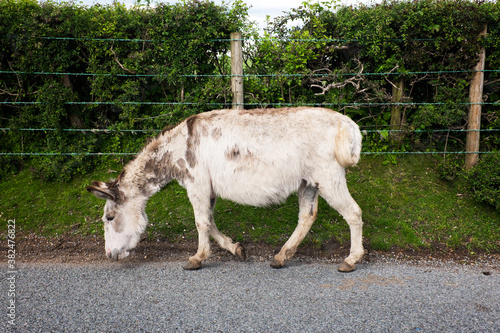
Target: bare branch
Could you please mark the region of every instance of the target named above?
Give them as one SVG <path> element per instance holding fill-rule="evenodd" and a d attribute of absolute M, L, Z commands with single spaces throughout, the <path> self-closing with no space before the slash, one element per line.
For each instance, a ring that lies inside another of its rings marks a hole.
<path fill-rule="evenodd" d="M 114 51 L 113 48 L 113 46 L 111 46 L 110 50 L 113 54 L 114 55 L 114 59 L 120 67 L 121 68 L 126 71 L 132 74 L 136 74 L 136 72 L 132 70 L 130 70 L 128 69 L 119 62 L 117 55 Z"/>
<path fill-rule="evenodd" d="M 384 77 L 384 78 L 393 88 L 398 89 L 398 87 L 393 83 L 385 76 Z M 399 68 L 399 65 L 396 65 L 395 67 L 388 72 L 388 74 L 392 73 L 394 71 Z"/>
<path fill-rule="evenodd" d="M 499 82 L 500 82 L 500 79 L 496 79 L 498 80 L 490 81 L 485 81 L 484 86 L 492 84 Z"/>
<path fill-rule="evenodd" d="M 359 72 L 354 75 L 350 78 L 341 82 L 337 82 L 331 83 L 325 86 L 323 82 L 320 86 L 320 84 L 311 84 L 311 88 L 318 88 L 323 91 L 319 93 L 315 93 L 315 95 L 325 95 L 325 93 L 332 89 L 340 89 L 346 87 L 347 85 L 351 85 L 358 91 L 360 88 L 360 84 L 364 79 L 362 75 L 364 68 L 363 64 L 359 60 L 355 59 L 360 67 Z M 326 69 L 321 69 L 316 71 L 325 71 L 331 72 L 330 70 L 325 68 Z M 313 79 L 312 82 L 317 82 L 321 81 L 321 79 Z M 335 78 L 339 76 L 335 75 Z"/>

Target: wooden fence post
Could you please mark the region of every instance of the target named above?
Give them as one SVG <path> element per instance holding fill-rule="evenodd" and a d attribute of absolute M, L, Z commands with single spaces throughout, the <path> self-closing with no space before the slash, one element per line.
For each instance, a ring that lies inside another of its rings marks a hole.
<path fill-rule="evenodd" d="M 230 33 L 231 45 L 231 87 L 233 95 L 233 109 L 244 109 L 243 81 L 243 67 L 242 44 L 242 34 L 239 32 Z"/>
<path fill-rule="evenodd" d="M 401 105 L 394 105 L 391 107 L 390 130 L 400 130 L 402 121 L 401 116 Z M 404 87 L 404 81 L 402 77 L 400 77 L 397 82 L 393 85 L 392 90 L 392 103 L 400 103 L 403 97 Z M 402 136 L 401 132 L 391 133 L 391 137 L 396 140 L 401 140 Z"/>
<path fill-rule="evenodd" d="M 470 101 L 471 105 L 468 117 L 468 130 L 466 138 L 466 147 L 465 166 L 466 170 L 469 170 L 477 164 L 478 160 L 478 153 L 480 145 L 480 133 L 481 109 L 481 105 L 483 97 L 484 71 L 485 67 L 485 49 L 481 48 L 479 55 L 479 60 L 474 69 L 475 70 L 470 85 Z M 480 37 L 485 37 L 487 32 L 487 28 L 486 26 L 480 34 Z"/>

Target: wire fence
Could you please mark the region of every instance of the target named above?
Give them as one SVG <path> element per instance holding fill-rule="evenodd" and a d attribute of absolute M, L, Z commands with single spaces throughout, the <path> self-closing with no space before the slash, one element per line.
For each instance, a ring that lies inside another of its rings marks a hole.
<path fill-rule="evenodd" d="M 282 73 L 233 75 L 235 74 L 183 74 L 177 76 L 194 78 L 205 77 L 225 77 L 229 78 L 236 77 L 250 78 L 261 77 L 327 77 L 360 76 L 430 75 L 451 74 L 470 74 L 476 72 L 499 73 L 500 70 L 463 70 L 400 72 L 395 71 L 366 73 L 315 73 L 293 74 Z M 375 107 L 390 106 L 413 107 L 429 105 L 436 106 L 448 105 L 447 103 L 431 102 L 402 102 L 370 103 L 265 103 L 266 106 L 280 107 L 289 106 L 334 106 Z M 44 75 L 67 76 L 112 77 L 128 77 L 168 79 L 169 75 L 159 74 L 136 74 L 102 73 L 51 72 L 41 71 L 35 71 L 29 72 L 12 70 L 10 71 L 0 71 L 0 74 L 9 75 Z M 62 129 L 56 128 L 0 128 L 1 132 L 5 133 L 9 131 L 48 132 L 58 131 L 73 132 L 102 133 L 106 134 L 119 132 L 128 133 L 159 133 L 162 129 L 99 129 L 93 128 L 89 129 L 67 128 Z M 178 106 L 182 105 L 191 106 L 202 104 L 217 107 L 227 107 L 228 103 L 165 102 L 146 101 L 74 101 L 64 103 L 70 105 L 161 105 Z M 42 152 L 0 152 L 0 156 L 127 156 L 138 154 L 133 152 Z M 0 38 L 35 38 L 45 40 L 62 40 L 112 42 L 140 42 L 159 43 L 164 40 L 142 39 L 100 38 L 30 36 L 0 36 Z M 462 133 L 473 132 L 493 132 L 500 131 L 500 129 L 482 129 L 478 130 L 458 129 L 411 130 L 405 129 L 363 129 L 362 131 L 365 135 L 369 133 L 425 133 L 442 132 L 451 133 L 458 132 Z M 331 42 L 346 43 L 361 42 L 356 39 L 291 39 L 269 38 L 246 38 L 240 40 L 251 42 L 257 41 L 284 42 Z M 361 152 L 368 155 L 385 154 L 487 154 L 496 152 L 488 151 L 467 152 L 463 151 L 400 151 L 372 152 Z M 40 105 L 44 102 L 32 101 L 0 101 L 0 105 Z M 465 102 L 455 104 L 464 106 L 479 105 L 500 105 L 500 101 L 475 103 Z M 431 42 L 436 39 L 391 39 L 392 42 Z M 244 103 L 238 104 L 231 103 L 231 105 L 242 105 L 251 107 L 263 105 L 261 103 Z M 236 40 L 223 38 L 221 39 L 209 39 L 210 42 L 217 41 L 224 42 Z M 490 36 L 485 39 L 492 39 Z"/>
<path fill-rule="evenodd" d="M 139 154 L 139 152 L 130 153 L 110 152 L 81 152 L 77 153 L 55 152 L 41 153 L 37 152 L 15 153 L 5 153 L 1 152 L 0 156 L 134 156 Z M 411 152 L 391 151 L 385 152 L 361 152 L 361 154 L 370 155 L 406 155 L 410 154 L 423 155 L 440 155 L 447 154 L 451 155 L 470 154 L 493 154 L 498 153 L 493 151 L 479 151 L 475 152 L 457 151 L 415 151 Z"/>
<path fill-rule="evenodd" d="M 344 76 L 377 76 L 400 75 L 424 75 L 429 74 L 433 75 L 446 74 L 457 74 L 481 72 L 488 73 L 498 73 L 500 70 L 460 70 L 438 71 L 421 71 L 389 72 L 346 73 L 336 72 L 322 74 L 318 73 L 291 74 L 283 73 L 257 74 L 245 74 L 241 75 L 231 74 L 182 74 L 178 77 L 242 77 L 246 78 L 255 77 L 321 77 Z M 51 72 L 35 71 L 31 72 L 21 71 L 0 71 L 0 74 L 23 75 L 52 75 L 61 76 L 65 75 L 72 76 L 104 76 L 108 77 L 112 76 L 119 77 L 143 77 L 164 78 L 168 78 L 170 75 L 156 74 L 129 74 L 107 73 L 83 73 L 61 72 Z"/>
<path fill-rule="evenodd" d="M 302 39 L 290 38 L 244 38 L 240 39 L 222 38 L 216 38 L 212 39 L 206 39 L 205 42 L 223 42 L 232 41 L 253 42 L 258 41 L 281 42 L 340 42 L 344 43 L 361 42 L 365 43 L 369 42 L 368 40 L 354 39 L 319 38 L 306 38 Z M 120 38 L 72 37 L 42 36 L 11 35 L 10 35 L 5 36 L 0 36 L 0 38 L 18 38 L 29 39 L 58 40 L 89 41 L 94 41 L 105 42 L 109 41 L 114 42 L 148 42 L 155 43 L 169 41 L 165 39 L 134 39 Z M 389 38 L 384 41 L 397 42 L 415 42 L 424 41 L 426 42 L 439 40 L 434 38 L 421 38 L 401 39 Z M 488 36 L 484 40 L 498 40 L 498 37 Z"/>
<path fill-rule="evenodd" d="M 58 131 L 67 132 L 95 133 L 110 134 L 119 132 L 128 133 L 150 133 L 157 134 L 163 130 L 157 129 L 138 130 L 116 129 L 79 129 L 67 128 L 63 129 L 51 128 L 21 128 L 17 129 L 9 128 L 0 128 L 1 132 L 14 131 L 39 132 L 54 132 Z M 16 153 L 8 152 L 0 152 L 0 156 L 133 156 L 139 154 L 136 152 L 82 152 L 77 153 L 73 152 L 20 152 Z M 498 153 L 494 151 L 476 151 L 474 152 L 460 151 L 380 151 L 376 152 L 368 151 L 362 151 L 361 154 L 370 155 L 406 155 L 410 154 L 423 155 L 439 155 L 448 154 L 452 155 L 463 154 L 487 154 Z M 500 129 L 482 129 L 478 130 L 462 129 L 445 129 L 423 130 L 402 130 L 380 129 L 362 129 L 361 132 L 365 135 L 369 133 L 431 133 L 435 132 L 456 133 L 479 132 L 498 132 Z"/>
<path fill-rule="evenodd" d="M 264 104 L 268 106 L 284 107 L 301 106 L 317 107 L 330 106 L 356 106 L 369 107 L 392 106 L 423 106 L 427 105 L 440 106 L 448 105 L 448 103 L 440 102 L 397 102 L 375 103 L 355 103 L 357 102 L 349 103 L 287 103 L 283 102 L 277 103 L 213 103 L 187 102 L 137 102 L 133 101 L 129 102 L 119 101 L 120 102 L 106 101 L 92 101 L 88 102 L 65 102 L 66 105 L 168 105 L 172 106 L 181 105 L 199 105 L 201 104 L 211 106 L 226 106 L 229 104 L 235 106 L 239 105 L 248 106 L 260 106 Z M 44 102 L 34 101 L 5 101 L 0 103 L 0 104 L 17 105 L 38 105 L 45 104 Z M 468 102 L 454 103 L 458 105 L 468 106 L 473 105 L 489 105 L 500 106 L 500 101 L 496 102 L 488 102 L 476 103 Z"/>
<path fill-rule="evenodd" d="M 157 132 L 161 132 L 161 129 L 132 130 L 126 129 L 86 129 L 66 128 L 67 129 L 50 128 L 0 128 L 0 131 L 55 131 L 78 132 L 107 133 L 120 132 L 140 133 Z M 371 130 L 364 129 L 360 130 L 365 133 L 378 133 L 382 132 L 393 133 L 397 132 L 408 133 L 421 133 L 444 132 L 459 132 L 463 133 L 470 132 L 489 132 L 500 131 L 500 129 L 440 129 L 418 130 L 393 130 L 375 129 Z"/>

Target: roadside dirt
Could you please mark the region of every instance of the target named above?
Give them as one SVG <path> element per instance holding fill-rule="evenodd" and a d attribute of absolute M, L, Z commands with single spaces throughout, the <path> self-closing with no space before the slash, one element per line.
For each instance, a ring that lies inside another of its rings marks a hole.
<path fill-rule="evenodd" d="M 108 261 L 104 253 L 104 238 L 95 236 L 86 237 L 70 235 L 48 238 L 35 235 L 29 235 L 17 238 L 16 247 L 16 263 L 68 263 L 73 264 L 100 263 Z M 387 252 L 374 251 L 367 248 L 363 262 L 398 260 L 418 264 L 423 263 L 430 264 L 445 261 L 468 265 L 478 265 L 500 270 L 500 253 L 490 253 L 470 252 L 466 250 L 452 251 L 436 244 L 433 251 L 420 251 L 395 249 Z M 151 240 L 143 239 L 127 259 L 122 260 L 128 262 L 149 262 L 184 261 L 196 252 L 197 242 L 184 240 L 173 243 L 163 239 Z M 301 245 L 293 259 L 303 262 L 329 262 L 339 264 L 348 254 L 350 249 L 335 242 L 323 244 L 320 249 L 310 245 Z M 248 261 L 268 261 L 279 251 L 279 247 L 262 244 L 250 243 L 244 245 Z M 228 252 L 219 248 L 217 244 L 213 244 L 211 261 L 227 261 L 238 260 Z M 5 253 L 7 253 L 7 247 L 3 245 Z"/>
<path fill-rule="evenodd" d="M 48 238 L 35 235 L 29 235 L 20 239 L 16 246 L 16 262 L 43 262 L 66 263 L 76 263 L 108 261 L 104 252 L 104 239 L 100 237 L 65 236 Z M 196 252 L 197 248 L 197 242 L 193 240 L 183 240 L 172 243 L 164 239 L 151 240 L 143 239 L 124 261 L 132 262 L 157 261 L 183 261 Z M 344 249 L 338 244 L 333 244 L 321 250 L 308 246 L 300 247 L 296 256 L 305 259 L 333 259 L 329 257 L 340 257 L 348 255 L 348 249 Z M 279 247 L 262 244 L 251 243 L 244 245 L 248 260 L 266 261 L 279 251 Z M 212 255 L 210 260 L 237 260 L 227 251 L 220 249 L 216 243 L 212 241 Z"/>

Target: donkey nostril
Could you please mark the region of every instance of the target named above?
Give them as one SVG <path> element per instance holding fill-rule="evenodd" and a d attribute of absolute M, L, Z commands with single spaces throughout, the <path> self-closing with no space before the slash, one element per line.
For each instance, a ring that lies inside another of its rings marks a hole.
<path fill-rule="evenodd" d="M 106 218 L 108 222 L 110 222 L 114 220 L 115 216 L 107 216 Z"/>

